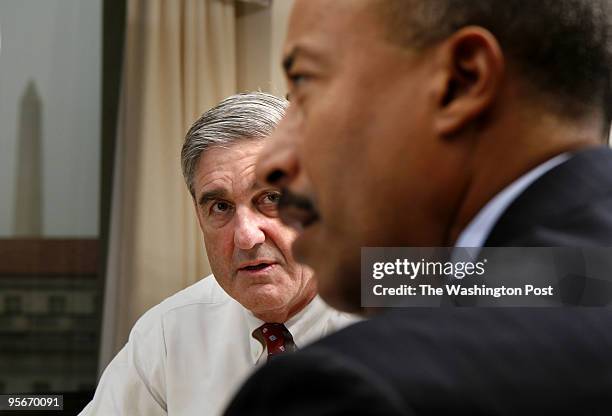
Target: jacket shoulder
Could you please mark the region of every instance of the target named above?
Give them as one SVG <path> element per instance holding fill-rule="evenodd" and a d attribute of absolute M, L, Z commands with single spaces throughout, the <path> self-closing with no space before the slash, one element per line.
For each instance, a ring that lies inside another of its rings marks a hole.
<path fill-rule="evenodd" d="M 357 414 L 365 416 L 373 415 L 406 416 L 413 414 L 392 385 L 358 361 L 351 358 L 323 345 L 317 344 L 298 353 L 278 357 L 263 367 L 245 383 L 224 414 L 229 416 L 249 414 L 253 416 L 275 414 L 275 409 L 282 409 L 282 413 L 296 416 Z"/>

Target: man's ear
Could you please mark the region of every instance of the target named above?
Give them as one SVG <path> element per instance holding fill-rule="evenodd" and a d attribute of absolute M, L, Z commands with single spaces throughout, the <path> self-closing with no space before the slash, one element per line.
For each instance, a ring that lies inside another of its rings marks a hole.
<path fill-rule="evenodd" d="M 459 30 L 440 45 L 439 54 L 440 69 L 443 75 L 438 78 L 436 95 L 438 110 L 435 122 L 435 128 L 438 134 L 445 136 L 453 135 L 457 133 L 467 125 L 487 111 L 492 105 L 500 89 L 505 70 L 505 64 L 500 45 L 494 36 L 486 29 L 475 26 L 471 26 Z"/>

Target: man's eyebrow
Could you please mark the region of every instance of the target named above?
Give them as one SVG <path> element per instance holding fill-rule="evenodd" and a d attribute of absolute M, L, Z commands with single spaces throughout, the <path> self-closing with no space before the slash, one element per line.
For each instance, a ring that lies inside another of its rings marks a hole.
<path fill-rule="evenodd" d="M 198 205 L 202 206 L 212 200 L 223 198 L 226 196 L 226 191 L 222 189 L 212 189 L 214 190 L 207 191 L 203 193 L 202 194 L 199 198 L 198 201 Z"/>
<path fill-rule="evenodd" d="M 304 59 L 310 62 L 315 62 L 318 67 L 324 67 L 328 65 L 325 50 L 308 45 L 299 44 L 294 46 L 290 50 L 284 57 L 282 60 L 282 66 L 286 75 L 288 76 L 298 59 Z"/>
<path fill-rule="evenodd" d="M 250 187 L 251 192 L 252 191 L 256 191 L 262 189 L 266 187 L 265 185 L 256 180 L 254 181 L 253 181 Z"/>
<path fill-rule="evenodd" d="M 254 181 L 251 185 L 250 190 L 252 192 L 257 192 L 259 196 L 260 193 L 261 195 L 261 191 L 268 192 L 279 192 L 281 191 L 278 187 L 272 186 L 265 184 L 263 184 L 258 181 Z"/>

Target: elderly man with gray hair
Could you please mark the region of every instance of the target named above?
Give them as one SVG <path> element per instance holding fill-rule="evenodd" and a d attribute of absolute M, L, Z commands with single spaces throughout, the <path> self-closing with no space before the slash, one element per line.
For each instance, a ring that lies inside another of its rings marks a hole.
<path fill-rule="evenodd" d="M 264 143 L 284 114 L 286 101 L 264 93 L 256 92 L 231 96 L 203 114 L 187 133 L 181 155 L 183 173 L 193 200 L 213 274 L 167 299 L 144 314 L 135 325 L 126 344 L 105 370 L 93 398 L 81 415 L 199 415 L 214 415 L 220 413 L 234 392 L 255 367 L 278 354 L 289 352 L 351 323 L 355 318 L 331 309 L 318 298 L 316 284 L 311 270 L 296 262 L 291 253 L 291 245 L 297 234 L 279 221 L 277 206 L 280 191 L 272 187 L 262 186 L 255 181 L 255 162 Z"/>

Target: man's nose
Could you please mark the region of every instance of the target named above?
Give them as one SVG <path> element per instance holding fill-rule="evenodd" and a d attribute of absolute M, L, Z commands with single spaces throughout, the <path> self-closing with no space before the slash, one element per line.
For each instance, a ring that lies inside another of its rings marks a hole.
<path fill-rule="evenodd" d="M 265 234 L 262 228 L 263 224 L 262 214 L 260 214 L 247 207 L 238 207 L 236 213 L 236 224 L 234 232 L 234 244 L 239 248 L 243 250 L 249 250 L 264 242 L 266 238 Z"/>
<path fill-rule="evenodd" d="M 256 170 L 257 180 L 261 183 L 281 188 L 286 187 L 295 180 L 299 173 L 300 167 L 296 152 L 296 141 L 297 137 L 295 129 L 292 125 L 290 110 L 266 142 L 266 144 L 259 156 Z"/>

